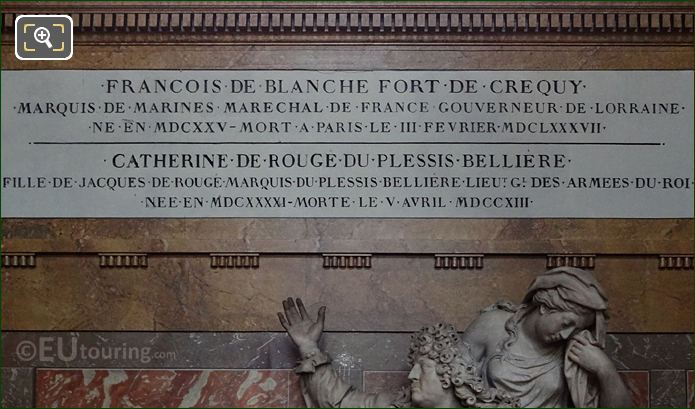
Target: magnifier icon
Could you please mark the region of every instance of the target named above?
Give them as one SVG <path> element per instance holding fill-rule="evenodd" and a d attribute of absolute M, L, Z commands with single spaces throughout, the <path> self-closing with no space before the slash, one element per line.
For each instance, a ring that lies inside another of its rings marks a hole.
<path fill-rule="evenodd" d="M 50 41 L 50 32 L 47 28 L 43 27 L 38 27 L 34 32 L 33 36 L 35 40 L 39 43 L 45 43 L 50 50 L 52 48 L 52 44 Z"/>

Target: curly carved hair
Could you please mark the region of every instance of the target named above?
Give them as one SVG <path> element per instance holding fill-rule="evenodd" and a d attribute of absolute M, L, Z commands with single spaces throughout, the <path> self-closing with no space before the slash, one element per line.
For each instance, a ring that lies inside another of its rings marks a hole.
<path fill-rule="evenodd" d="M 426 357 L 436 362 L 436 372 L 439 377 L 444 389 L 453 387 L 456 396 L 464 407 L 518 407 L 518 401 L 504 393 L 493 388 L 486 387 L 472 356 L 469 345 L 461 341 L 454 327 L 449 324 L 440 323 L 430 326 L 424 327 L 418 332 L 412 335 L 408 357 L 408 361 L 412 366 L 419 357 Z"/>

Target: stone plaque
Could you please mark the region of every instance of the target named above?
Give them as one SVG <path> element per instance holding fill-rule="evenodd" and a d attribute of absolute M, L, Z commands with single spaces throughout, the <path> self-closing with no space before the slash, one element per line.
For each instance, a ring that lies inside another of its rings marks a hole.
<path fill-rule="evenodd" d="M 395 71 L 130 71 L 3 71 L 3 217 L 464 217 L 687 218 L 693 213 L 692 71 Z"/>

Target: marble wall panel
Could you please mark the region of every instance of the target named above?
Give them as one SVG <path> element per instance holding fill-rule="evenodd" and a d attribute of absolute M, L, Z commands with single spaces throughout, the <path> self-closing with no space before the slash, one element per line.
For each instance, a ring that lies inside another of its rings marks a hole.
<path fill-rule="evenodd" d="M 50 373 L 61 374 L 61 388 L 82 391 L 70 398 L 60 393 L 52 395 L 37 390 L 43 397 L 60 406 L 96 405 L 103 401 L 79 401 L 94 396 L 99 399 L 105 398 L 104 381 L 136 370 L 167 381 L 162 384 L 162 395 L 170 396 L 169 389 L 175 380 L 190 390 L 203 373 L 221 372 L 198 382 L 207 382 L 206 392 L 210 398 L 201 404 L 215 406 L 217 402 L 233 403 L 233 394 L 217 385 L 233 383 L 240 376 L 249 374 L 248 370 L 231 370 L 227 368 L 254 368 L 259 373 L 289 372 L 287 403 L 290 407 L 301 406 L 303 400 L 298 381 L 291 371 L 298 357 L 288 338 L 282 333 L 194 333 L 161 332 L 157 333 L 80 332 L 76 333 L 9 331 L 2 334 L 6 400 L 13 399 L 17 406 L 31 407 L 33 367 L 50 367 L 63 370 Z M 692 381 L 692 354 L 683 352 L 691 348 L 692 337 L 687 334 L 609 334 L 607 351 L 618 367 L 624 369 L 627 362 L 633 366 L 620 372 L 632 393 L 637 407 L 646 407 L 650 404 L 666 407 L 681 406 L 693 385 L 685 383 L 687 373 Z M 348 382 L 369 392 L 396 390 L 405 385 L 408 366 L 405 357 L 409 341 L 409 333 L 325 333 L 322 347 L 331 354 L 336 372 Z M 48 349 L 44 356 L 34 355 L 29 359 L 20 355 L 27 343 L 37 346 L 43 343 Z M 177 405 L 182 396 L 170 397 L 152 396 L 150 401 L 137 403 L 151 405 Z M 124 347 L 139 350 L 141 355 L 114 358 L 112 350 Z M 88 386 L 98 373 L 103 375 L 96 384 L 98 392 L 93 388 L 79 389 L 77 385 Z M 71 356 L 72 347 L 80 351 L 75 359 L 66 361 L 57 353 L 58 348 L 64 356 Z M 265 406 L 284 405 L 285 397 L 278 402 L 263 400 Z M 122 368 L 121 372 L 104 373 L 100 368 Z M 253 405 L 257 400 L 250 402 L 235 401 L 234 405 Z M 138 390 L 130 381 L 123 380 L 130 390 Z M 147 360 L 142 360 L 143 348 L 147 348 Z M 191 372 L 181 369 L 173 371 L 167 368 L 189 368 Z M 86 376 L 90 382 L 76 382 Z M 664 368 L 682 368 L 677 370 L 664 370 Z M 85 372 L 86 368 L 92 368 L 92 372 Z M 130 405 L 125 400 L 119 404 Z M 76 338 L 75 347 L 70 343 Z"/>
<path fill-rule="evenodd" d="M 613 334 L 608 334 L 606 345 L 606 350 L 619 370 L 679 369 L 684 371 L 693 367 L 693 334 Z"/>
<path fill-rule="evenodd" d="M 29 330 L 73 330 L 92 327 L 107 326 L 115 330 L 124 329 L 151 329 L 155 327 L 155 311 L 160 304 L 161 288 L 154 284 L 157 275 L 146 269 L 125 269 L 116 271 L 100 269 L 98 256 L 88 257 L 73 257 L 47 256 L 33 269 L 20 269 L 4 268 L 2 272 L 2 299 L 3 329 L 23 328 Z M 176 286 L 176 282 L 171 282 L 170 286 Z"/>
<path fill-rule="evenodd" d="M 621 371 L 620 374 L 631 394 L 634 407 L 643 408 L 650 407 L 650 396 L 649 371 Z"/>
<path fill-rule="evenodd" d="M 474 253 L 597 253 L 620 254 L 645 253 L 692 254 L 693 238 L 693 221 L 684 219 L 637 220 L 623 219 L 320 219 L 34 219 L 5 219 L 3 233 L 3 250 L 18 252 L 144 252 L 296 252 L 439 253 L 463 252 Z M 602 236 L 597 240 L 598 230 Z"/>
<path fill-rule="evenodd" d="M 2 336 L 3 367 L 10 368 L 42 367 L 47 368 L 204 368 L 291 369 L 299 358 L 295 347 L 285 333 L 275 332 L 42 332 L 3 331 Z M 345 374 L 349 368 L 355 372 L 368 371 L 402 371 L 409 367 L 406 359 L 411 333 L 356 333 L 326 332 L 321 339 L 322 347 L 332 356 L 337 369 Z M 619 370 L 641 371 L 650 370 L 688 370 L 693 367 L 692 336 L 688 334 L 615 334 L 608 335 L 606 351 Z M 131 347 L 142 352 L 125 355 L 115 350 Z M 45 350 L 43 355 L 37 353 L 42 344 Z M 362 385 L 361 379 L 355 385 Z"/>
<path fill-rule="evenodd" d="M 297 376 L 288 370 L 163 370 L 71 369 L 38 369 L 36 384 L 36 402 L 38 407 L 304 407 Z M 363 390 L 369 393 L 392 392 L 408 387 L 407 371 L 366 371 L 364 375 Z M 648 371 L 630 371 L 620 373 L 631 392 L 636 407 L 649 407 L 649 388 Z"/>
<path fill-rule="evenodd" d="M 609 300 L 609 316 L 608 327 L 615 331 L 636 332 L 672 332 L 666 328 L 676 323 L 683 323 L 679 332 L 692 332 L 693 302 L 693 274 L 691 269 L 675 270 L 659 270 L 654 268 L 649 257 L 603 257 L 598 261 L 594 273 L 604 288 Z"/>
<path fill-rule="evenodd" d="M 98 257 L 94 256 L 84 258 L 48 256 L 34 269 L 6 269 L 3 273 L 3 328 L 33 330 L 83 330 L 87 329 L 118 330 L 211 330 L 218 329 L 257 330 L 280 329 L 276 314 L 280 301 L 290 295 L 304 296 L 304 272 L 300 259 L 289 260 L 266 257 L 259 269 L 211 269 L 209 257 L 150 258 L 148 268 L 126 269 L 101 269 L 98 265 Z M 38 296 L 42 303 L 35 302 Z"/>
<path fill-rule="evenodd" d="M 344 331 L 357 330 L 416 331 L 423 322 L 449 321 L 462 331 L 477 315 L 479 310 L 501 299 L 521 300 L 528 285 L 539 271 L 545 271 L 545 263 L 537 258 L 500 257 L 485 257 L 485 267 L 480 270 L 432 270 L 432 261 L 425 258 L 376 257 L 372 259 L 373 269 L 367 270 L 318 272 L 307 276 L 307 300 L 315 309 L 319 305 L 328 305 L 328 329 Z M 658 271 L 646 258 L 601 257 L 594 271 L 609 297 L 611 318 L 607 326 L 611 332 L 687 332 L 692 330 L 693 300 L 692 292 L 693 280 L 691 271 Z"/>
<path fill-rule="evenodd" d="M 304 407 L 297 376 L 290 370 L 206 370 L 104 369 L 38 369 L 36 381 L 36 405 L 40 407 L 267 407 Z M 673 407 L 680 407 L 685 401 L 685 371 L 651 371 L 651 389 L 649 371 L 621 371 L 621 376 L 630 390 L 636 407 Z M 407 370 L 393 371 L 364 371 L 362 389 L 369 393 L 392 392 L 408 386 Z"/>
<path fill-rule="evenodd" d="M 425 322 L 449 321 L 462 331 L 482 308 L 501 299 L 521 300 L 528 285 L 538 273 L 546 270 L 545 256 L 489 256 L 484 258 L 484 268 L 469 270 L 435 269 L 433 256 L 412 257 L 391 255 L 374 255 L 371 269 L 325 269 L 319 255 L 262 255 L 259 268 L 211 269 L 209 257 L 188 255 L 150 257 L 147 268 L 101 269 L 96 256 L 47 256 L 42 257 L 33 269 L 8 268 L 3 271 L 3 330 L 218 331 L 277 331 L 281 329 L 276 314 L 280 308 L 280 301 L 289 296 L 303 297 L 307 305 L 314 314 L 320 305 L 328 305 L 327 331 L 415 331 Z M 608 294 L 610 303 L 608 329 L 612 332 L 691 332 L 693 327 L 693 276 L 690 270 L 659 270 L 657 258 L 642 256 L 597 256 L 594 272 Z"/>
<path fill-rule="evenodd" d="M 687 396 L 686 371 L 658 370 L 650 371 L 650 407 L 685 407 Z"/>
<path fill-rule="evenodd" d="M 293 408 L 302 408 L 306 407 L 305 401 L 302 393 L 300 381 L 300 377 L 291 373 L 289 381 L 290 382 L 289 386 L 288 407 Z"/>
<path fill-rule="evenodd" d="M 10 368 L 2 367 L 2 380 L 0 389 L 2 392 L 1 396 L 0 407 L 5 408 L 28 408 L 34 406 L 34 368 L 22 367 L 16 367 Z"/>
<path fill-rule="evenodd" d="M 38 369 L 36 381 L 36 403 L 38 407 L 287 407 L 289 402 L 290 377 L 296 376 L 287 370 L 178 370 L 66 369 Z"/>
<path fill-rule="evenodd" d="M 299 356 L 294 346 L 285 333 L 271 333 L 267 332 L 251 333 L 210 332 L 194 333 L 172 332 L 26 332 L 4 331 L 2 337 L 3 367 L 98 368 L 206 368 L 288 369 L 294 367 Z M 330 340 L 334 338 L 347 338 L 351 347 L 359 346 L 361 342 L 349 342 L 350 336 L 341 337 L 337 334 L 325 334 L 324 342 L 331 351 L 338 351 Z M 38 349 L 44 349 L 42 355 Z"/>

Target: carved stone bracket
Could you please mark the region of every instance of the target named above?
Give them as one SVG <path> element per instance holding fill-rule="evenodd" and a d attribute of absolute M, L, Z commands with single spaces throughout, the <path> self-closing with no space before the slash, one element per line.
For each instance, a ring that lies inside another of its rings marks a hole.
<path fill-rule="evenodd" d="M 210 253 L 211 267 L 214 268 L 259 268 L 259 253 Z"/>
<path fill-rule="evenodd" d="M 338 268 L 342 269 L 363 268 L 371 268 L 371 254 L 349 254 L 340 253 L 336 254 L 323 254 L 323 268 Z"/>
<path fill-rule="evenodd" d="M 8 267 L 31 268 L 36 267 L 36 258 L 35 253 L 2 253 L 2 267 L 8 268 Z"/>
<path fill-rule="evenodd" d="M 99 265 L 103 268 L 146 268 L 148 265 L 147 254 L 137 253 L 99 253 Z"/>
<path fill-rule="evenodd" d="M 693 269 L 693 255 L 659 255 L 659 269 Z"/>
<path fill-rule="evenodd" d="M 435 268 L 442 269 L 478 269 L 483 268 L 483 254 L 435 254 Z"/>
<path fill-rule="evenodd" d="M 551 254 L 547 256 L 547 261 L 546 268 L 553 268 L 566 266 L 587 269 L 593 269 L 595 266 L 595 255 L 585 254 Z"/>

